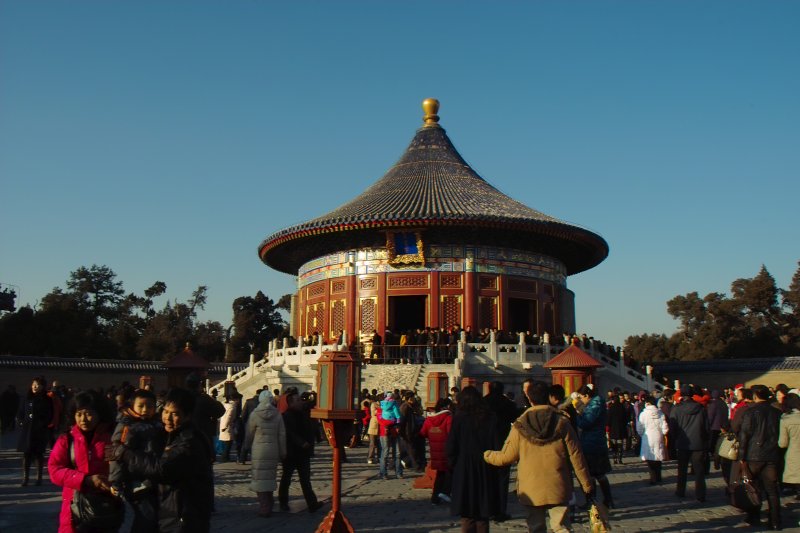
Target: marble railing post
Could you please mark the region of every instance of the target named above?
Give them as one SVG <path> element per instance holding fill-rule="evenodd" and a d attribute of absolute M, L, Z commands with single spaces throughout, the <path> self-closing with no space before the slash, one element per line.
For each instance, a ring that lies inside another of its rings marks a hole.
<path fill-rule="evenodd" d="M 647 389 L 648 393 L 652 392 L 653 388 L 653 367 L 650 365 L 646 365 L 646 381 Z"/>
<path fill-rule="evenodd" d="M 231 381 L 232 377 L 232 368 L 233 367 L 229 366 L 227 368 L 227 376 L 226 381 Z"/>
<path fill-rule="evenodd" d="M 626 370 L 626 366 L 624 360 L 624 351 L 620 350 L 619 354 L 618 365 L 618 372 L 620 376 L 625 377 Z"/>
<path fill-rule="evenodd" d="M 250 355 L 247 376 L 251 378 L 254 374 L 255 366 L 255 355 L 256 354 L 252 353 Z"/>
<path fill-rule="evenodd" d="M 519 362 L 526 362 L 527 358 L 526 347 L 526 336 L 524 332 L 519 332 L 519 344 L 518 348 L 519 356 Z"/>
<path fill-rule="evenodd" d="M 494 330 L 490 330 L 490 342 L 489 353 L 490 357 L 496 365 L 498 362 L 498 349 L 496 339 L 496 333 Z"/>
<path fill-rule="evenodd" d="M 551 358 L 551 346 L 549 342 L 545 342 L 542 344 L 543 350 L 543 358 L 545 362 L 549 361 Z"/>

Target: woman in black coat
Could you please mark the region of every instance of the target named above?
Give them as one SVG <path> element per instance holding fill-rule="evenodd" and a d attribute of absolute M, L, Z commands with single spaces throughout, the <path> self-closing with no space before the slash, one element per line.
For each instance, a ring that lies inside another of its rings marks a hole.
<path fill-rule="evenodd" d="M 18 440 L 17 451 L 23 453 L 23 477 L 22 486 L 27 486 L 29 482 L 29 469 L 32 461 L 35 460 L 37 464 L 37 476 L 36 485 L 41 485 L 45 450 L 49 435 L 48 427 L 52 420 L 53 415 L 52 400 L 47 396 L 46 387 L 46 380 L 42 377 L 35 377 L 32 382 L 31 388 L 21 402 L 17 416 L 22 429 Z"/>
<path fill-rule="evenodd" d="M 608 406 L 607 415 L 609 438 L 612 448 L 614 464 L 623 464 L 623 457 L 625 441 L 628 437 L 628 423 L 630 420 L 628 412 L 625 406 L 620 400 L 619 396 L 614 395 L 611 402 Z"/>
<path fill-rule="evenodd" d="M 497 435 L 495 417 L 476 388 L 470 386 L 463 389 L 457 396 L 457 410 L 453 418 L 451 430 L 448 436 L 446 447 L 448 462 L 452 470 L 451 514 L 461 516 L 461 532 L 466 533 L 489 532 L 489 517 L 500 514 L 500 504 L 499 493 L 501 489 L 497 468 L 487 464 L 483 459 L 483 451 L 499 449 L 501 444 Z"/>

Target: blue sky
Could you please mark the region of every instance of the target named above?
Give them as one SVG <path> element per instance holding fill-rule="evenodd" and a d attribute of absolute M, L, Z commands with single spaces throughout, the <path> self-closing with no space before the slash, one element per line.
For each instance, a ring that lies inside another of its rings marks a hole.
<path fill-rule="evenodd" d="M 785 288 L 800 261 L 797 207 L 800 194 L 800 3 L 788 1 L 428 2 L 193 2 L 3 1 L 0 5 L 0 185 L 4 199 L 0 213 L 0 282 L 19 286 L 19 303 L 34 303 L 81 265 L 111 266 L 128 291 L 140 293 L 158 279 L 168 284 L 167 298 L 185 301 L 199 284 L 209 285 L 209 303 L 199 318 L 230 324 L 232 299 L 262 290 L 274 299 L 295 289 L 293 277 L 267 269 L 257 258 L 257 245 L 271 232 L 328 212 L 361 192 L 394 164 L 421 123 L 421 99 L 440 98 L 441 123 L 465 159 L 495 187 L 533 208 L 600 233 L 610 244 L 610 258 L 593 270 L 572 277 L 579 331 L 620 345 L 629 334 L 673 331 L 677 324 L 667 315 L 665 301 L 679 293 L 727 291 L 734 278 L 755 276 L 762 262 Z"/>

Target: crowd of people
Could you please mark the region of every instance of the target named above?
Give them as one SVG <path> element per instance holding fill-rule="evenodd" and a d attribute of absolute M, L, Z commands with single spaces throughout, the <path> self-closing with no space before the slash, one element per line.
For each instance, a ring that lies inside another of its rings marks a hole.
<path fill-rule="evenodd" d="M 367 463 L 376 466 L 377 479 L 402 478 L 405 470 L 433 471 L 432 505 L 448 505 L 466 533 L 489 531 L 491 521 L 506 521 L 511 466 L 517 464 L 517 496 L 524 507 L 529 531 L 546 531 L 546 516 L 553 531 L 568 531 L 581 491 L 588 506 L 595 502 L 615 508 L 609 474 L 614 466 L 633 459 L 647 463 L 647 484 L 661 485 L 663 461 L 677 460 L 676 498 L 687 498 L 688 477 L 694 476 L 694 499 L 706 502 L 706 477 L 719 469 L 730 494 L 743 479 L 749 477 L 765 498 L 768 529 L 782 528 L 781 496 L 800 498 L 800 391 L 780 384 L 772 390 L 762 385 L 738 386 L 718 391 L 687 385 L 659 392 L 610 390 L 604 399 L 590 383 L 567 396 L 562 386 L 529 380 L 523 384 L 520 407 L 501 382 L 492 382 L 485 397 L 475 387 L 455 388 L 427 412 L 415 391 L 363 389 L 349 447 L 368 446 Z M 259 389 L 247 400 L 231 386 L 219 401 L 200 390 L 201 378 L 190 374 L 184 387 L 157 394 L 147 388 L 137 389 L 127 384 L 107 390 L 74 391 L 38 376 L 21 396 L 10 386 L 0 398 L 4 432 L 18 431 L 18 451 L 22 453 L 22 485 L 41 484 L 47 448 L 51 449 L 47 465 L 50 480 L 63 488 L 59 532 L 83 531 L 89 520 L 106 520 L 99 529 L 115 531 L 122 525 L 123 500 L 132 512 L 131 531 L 208 531 L 214 506 L 214 461 L 250 462 L 250 483 L 259 516 L 271 517 L 277 489 L 279 509 L 288 510 L 290 484 L 296 471 L 308 512 L 321 508 L 310 479 L 315 446 L 325 439 L 318 422 L 309 415 L 317 400 L 313 391 Z M 748 509 L 743 521 L 753 526 L 761 524 L 761 507 Z M 106 515 L 81 510 L 100 505 Z"/>

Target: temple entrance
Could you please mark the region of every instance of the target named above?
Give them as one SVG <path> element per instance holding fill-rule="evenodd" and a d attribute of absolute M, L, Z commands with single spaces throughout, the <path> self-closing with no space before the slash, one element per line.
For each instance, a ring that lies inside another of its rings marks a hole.
<path fill-rule="evenodd" d="M 427 296 L 423 295 L 413 296 L 391 296 L 388 298 L 389 304 L 389 319 L 388 323 L 391 331 L 398 334 L 404 331 L 413 330 L 426 327 L 426 312 Z"/>
<path fill-rule="evenodd" d="M 508 308 L 509 318 L 508 322 L 510 331 L 515 332 L 521 332 L 530 331 L 537 334 L 536 327 L 536 300 L 517 298 L 508 298 Z"/>

